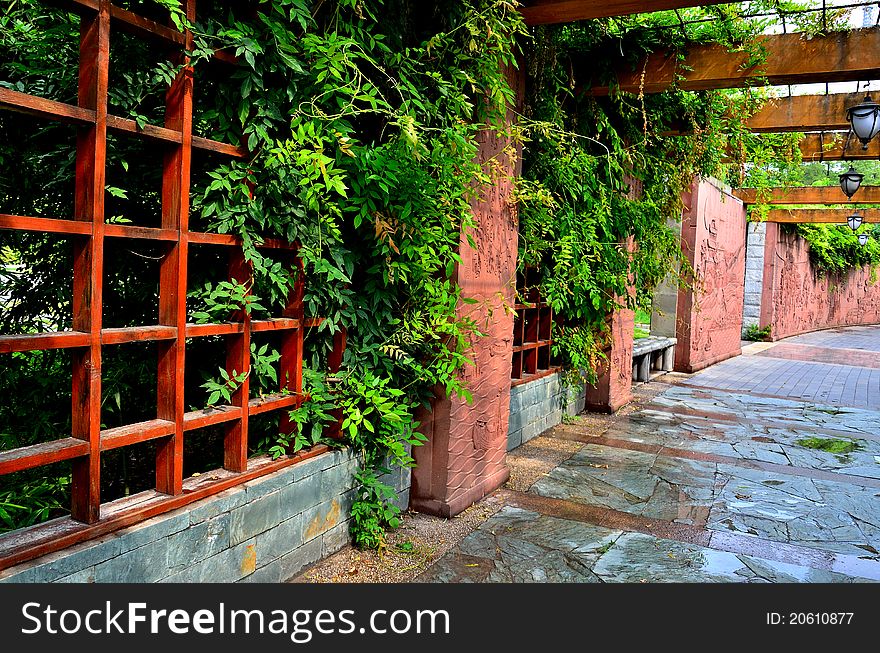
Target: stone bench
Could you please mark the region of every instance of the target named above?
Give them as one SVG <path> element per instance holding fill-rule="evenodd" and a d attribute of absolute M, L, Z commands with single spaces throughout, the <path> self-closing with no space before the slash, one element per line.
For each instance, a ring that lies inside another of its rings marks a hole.
<path fill-rule="evenodd" d="M 673 370 L 674 351 L 677 340 L 674 338 L 654 336 L 635 340 L 633 347 L 633 381 L 644 382 L 650 381 L 651 370 L 660 370 L 668 372 Z"/>

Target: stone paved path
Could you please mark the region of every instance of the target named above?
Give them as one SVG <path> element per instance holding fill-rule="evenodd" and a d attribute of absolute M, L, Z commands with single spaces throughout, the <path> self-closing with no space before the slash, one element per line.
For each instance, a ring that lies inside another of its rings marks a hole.
<path fill-rule="evenodd" d="M 857 327 L 801 336 L 725 362 L 689 377 L 679 376 L 667 389 L 636 411 L 612 422 L 601 435 L 587 429 L 584 421 L 558 426 L 544 436 L 584 444 L 576 453 L 524 491 L 501 490 L 505 506 L 420 577 L 422 582 L 880 582 L 880 372 L 874 358 L 880 358 L 880 328 Z M 817 449 L 816 445 L 848 446 L 852 451 L 835 453 Z"/>

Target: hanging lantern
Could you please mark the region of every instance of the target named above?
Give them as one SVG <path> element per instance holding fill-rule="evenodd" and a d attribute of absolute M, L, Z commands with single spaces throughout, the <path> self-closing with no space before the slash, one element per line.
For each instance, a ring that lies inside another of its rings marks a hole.
<path fill-rule="evenodd" d="M 869 237 L 867 233 L 863 233 L 858 235 L 858 241 L 861 246 L 865 246 L 867 244 Z"/>
<path fill-rule="evenodd" d="M 864 176 L 863 174 L 858 173 L 851 164 L 849 171 L 839 175 L 840 186 L 845 195 L 846 195 L 850 200 L 859 189 Z"/>
<path fill-rule="evenodd" d="M 880 104 L 872 101 L 870 95 L 866 95 L 862 103 L 847 109 L 847 119 L 850 123 L 853 132 L 862 143 L 863 150 L 867 150 L 869 141 L 880 132 Z"/>
<path fill-rule="evenodd" d="M 851 230 L 854 231 L 858 230 L 862 224 L 863 220 L 862 215 L 854 214 L 847 217 L 847 223 Z"/>

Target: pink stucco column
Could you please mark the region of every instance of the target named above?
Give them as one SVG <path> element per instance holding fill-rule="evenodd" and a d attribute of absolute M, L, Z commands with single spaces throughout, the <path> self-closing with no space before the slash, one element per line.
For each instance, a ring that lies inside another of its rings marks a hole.
<path fill-rule="evenodd" d="M 477 303 L 459 305 L 459 313 L 474 320 L 485 336 L 473 338 L 469 354 L 474 362 L 463 371 L 463 378 L 474 398 L 471 404 L 459 397 L 441 394 L 432 402 L 432 411 L 422 410 L 420 431 L 429 438 L 426 444 L 412 450 L 417 465 L 412 474 L 411 507 L 416 510 L 446 517 L 457 514 L 504 483 L 509 476 L 506 459 L 513 345 L 513 312 L 506 309 L 515 304 L 518 228 L 516 210 L 510 201 L 514 177 L 521 173 L 520 152 L 508 157 L 509 140 L 483 131 L 479 138 L 479 157 L 489 171 L 495 170 L 495 182 L 473 206 L 477 227 L 471 235 L 477 247 L 469 246 L 466 234 L 462 234 L 460 247 L 461 263 L 455 271 L 464 298 L 476 299 Z M 521 72 L 511 69 L 511 80 L 515 88 L 523 89 Z"/>
<path fill-rule="evenodd" d="M 614 311 L 609 319 L 610 345 L 606 352 L 607 358 L 602 363 L 597 371 L 598 378 L 595 386 L 586 385 L 585 409 L 590 411 L 612 413 L 632 401 L 632 361 L 634 322 L 634 313 L 631 309 L 621 308 Z"/>

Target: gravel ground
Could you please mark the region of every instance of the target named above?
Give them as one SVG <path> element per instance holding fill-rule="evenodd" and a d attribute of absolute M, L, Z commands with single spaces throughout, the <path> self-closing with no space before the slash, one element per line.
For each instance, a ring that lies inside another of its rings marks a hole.
<path fill-rule="evenodd" d="M 383 551 L 365 551 L 349 546 L 317 563 L 289 581 L 303 583 L 387 583 L 410 582 L 504 505 L 496 495 L 490 495 L 452 519 L 444 519 L 408 511 L 403 517 L 402 524 L 397 530 L 388 533 L 386 546 Z"/>
<path fill-rule="evenodd" d="M 349 546 L 308 568 L 288 582 L 303 583 L 389 583 L 410 582 L 503 506 L 503 499 L 496 493 L 488 496 L 455 517 L 448 520 L 412 512 L 404 513 L 401 528 L 388 533 L 386 547 L 381 551 L 363 551 Z M 509 453 L 507 459 L 511 474 L 505 488 L 524 493 L 538 480 L 582 448 L 582 443 L 554 438 L 552 429 Z M 618 419 L 632 413 L 686 375 L 668 374 L 646 384 L 633 386 L 634 401 L 613 415 L 585 413 L 565 421 L 577 425 L 590 435 L 600 436 Z"/>

